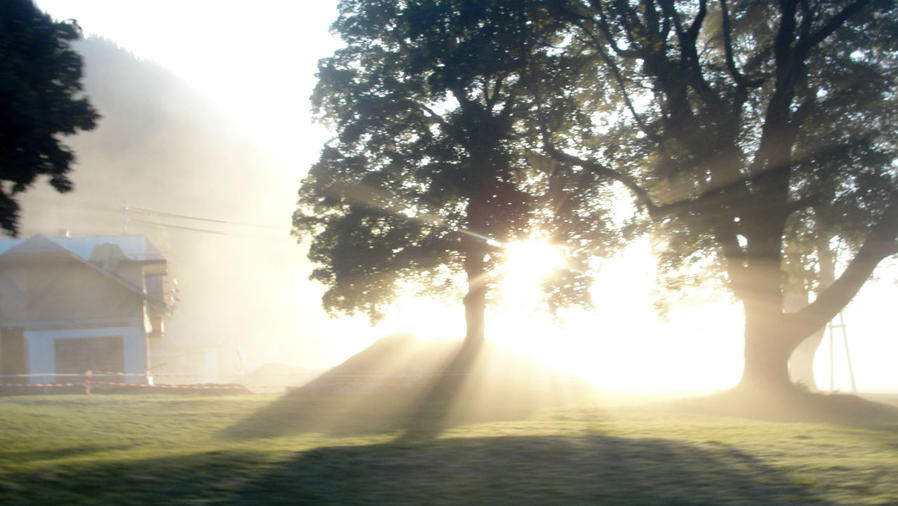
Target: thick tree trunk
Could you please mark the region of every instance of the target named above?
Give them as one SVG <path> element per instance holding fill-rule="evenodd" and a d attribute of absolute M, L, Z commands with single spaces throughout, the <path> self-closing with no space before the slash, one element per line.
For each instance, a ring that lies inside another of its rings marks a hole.
<path fill-rule="evenodd" d="M 779 207 L 771 205 L 769 209 L 757 213 L 745 222 L 749 237 L 748 258 L 741 276 L 737 292 L 742 300 L 745 314 L 744 347 L 744 368 L 739 387 L 745 390 L 772 392 L 784 392 L 792 389 L 788 368 L 788 360 L 793 349 L 800 341 L 784 323 L 783 318 L 782 264 L 781 243 L 785 219 Z"/>
<path fill-rule="evenodd" d="M 745 320 L 744 370 L 739 386 L 743 389 L 770 391 L 786 391 L 792 388 L 787 363 L 793 347 L 788 344 L 795 341 L 789 338 L 777 324 L 779 320 L 775 316 L 746 305 Z"/>
<path fill-rule="evenodd" d="M 467 278 L 468 290 L 463 300 L 465 308 L 466 328 L 465 348 L 479 348 L 485 338 L 485 319 L 487 287 L 487 266 L 484 258 L 486 253 L 485 244 L 481 244 L 481 239 L 469 237 L 464 266 Z"/>
<path fill-rule="evenodd" d="M 818 390 L 814 376 L 814 360 L 817 349 L 823 337 L 824 327 L 821 328 L 806 338 L 795 348 L 790 357 L 788 363 L 789 376 L 793 383 L 804 385 L 808 390 L 813 391 Z M 808 293 L 801 289 L 800 293 L 787 293 L 784 302 L 784 312 L 789 313 L 799 311 L 808 305 Z"/>
<path fill-rule="evenodd" d="M 485 320 L 486 290 L 484 286 L 474 286 L 470 280 L 467 294 L 464 298 L 466 325 L 466 331 L 465 346 L 477 345 L 483 342 L 485 338 Z"/>
<path fill-rule="evenodd" d="M 796 347 L 791 356 L 788 363 L 790 378 L 794 383 L 804 385 L 809 391 L 815 391 L 819 389 L 816 383 L 814 373 L 814 361 L 817 350 L 823 338 L 825 327 L 823 327 L 805 339 Z"/>
<path fill-rule="evenodd" d="M 791 378 L 794 382 L 803 384 L 810 390 L 818 390 L 814 376 L 814 359 L 818 348 L 823 338 L 826 326 L 824 325 L 801 342 L 796 348 L 789 360 L 789 369 Z M 826 216 L 818 209 L 816 213 L 816 219 L 818 239 L 816 249 L 819 262 L 819 283 L 820 289 L 818 293 L 829 287 L 835 280 L 835 254 L 830 247 L 829 243 L 831 226 Z M 801 310 L 807 305 L 807 294 L 803 294 L 804 299 L 800 306 L 784 308 L 790 312 Z"/>

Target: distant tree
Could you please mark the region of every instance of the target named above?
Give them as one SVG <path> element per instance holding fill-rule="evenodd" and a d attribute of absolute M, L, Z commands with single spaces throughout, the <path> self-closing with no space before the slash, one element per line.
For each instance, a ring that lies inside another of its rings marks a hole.
<path fill-rule="evenodd" d="M 723 280 L 745 309 L 745 365 L 740 387 L 753 390 L 790 390 L 787 362 L 795 347 L 845 307 L 882 259 L 898 253 L 898 180 L 896 174 L 898 19 L 890 1 L 785 1 L 767 3 L 746 0 L 692 1 L 585 1 L 554 2 L 556 15 L 569 21 L 569 36 L 563 58 L 592 63 L 563 66 L 551 79 L 556 92 L 540 97 L 541 121 L 546 152 L 561 162 L 584 169 L 629 190 L 657 235 L 667 240 L 660 257 L 665 270 L 689 269 Z M 825 256 L 804 256 L 816 276 L 815 300 L 794 311 L 783 311 L 788 267 L 787 252 L 801 245 L 827 245 L 832 238 L 845 244 L 845 269 L 832 283 L 826 283 Z M 555 110 L 579 110 L 589 121 L 575 128 L 558 122 Z"/>
<path fill-rule="evenodd" d="M 67 175 L 75 158 L 71 150 L 59 141 L 58 135 L 69 135 L 94 128 L 99 117 L 86 98 L 81 96 L 82 59 L 69 45 L 82 36 L 78 25 L 74 21 L 56 22 L 37 8 L 31 0 L 4 0 L 0 6 L 0 226 L 13 235 L 17 234 L 19 206 L 13 197 L 29 188 L 38 176 L 47 175 L 52 186 L 60 192 L 70 191 L 73 185 Z"/>
<path fill-rule="evenodd" d="M 526 0 L 444 1 L 344 0 L 333 28 L 348 45 L 319 63 L 319 81 L 311 101 L 320 118 L 335 128 L 338 135 L 328 144 L 302 184 L 294 223 L 297 236 L 312 238 L 308 257 L 320 266 L 310 276 L 327 287 L 322 304 L 331 312 L 365 312 L 374 320 L 403 289 L 412 286 L 431 295 L 455 290 L 461 273 L 465 283 L 466 343 L 476 344 L 484 340 L 485 306 L 495 281 L 494 268 L 503 260 L 502 242 L 524 238 L 539 228 L 554 241 L 569 244 L 569 265 L 555 276 L 549 299 L 557 304 L 588 301 L 588 253 L 614 242 L 614 234 L 589 211 L 601 196 L 593 177 L 584 173 L 550 177 L 553 163 L 531 163 L 533 130 L 524 120 L 533 112 L 531 95 L 520 74 L 531 59 L 544 60 L 550 40 L 557 32 L 537 2 Z"/>

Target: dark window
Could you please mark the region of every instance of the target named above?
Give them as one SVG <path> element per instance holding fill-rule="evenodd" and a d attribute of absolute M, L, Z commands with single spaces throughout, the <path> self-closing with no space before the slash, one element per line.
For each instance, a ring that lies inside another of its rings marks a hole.
<path fill-rule="evenodd" d="M 5 328 L 0 331 L 0 374 L 8 375 L 27 374 L 26 355 L 26 347 L 23 328 Z M 3 378 L 5 383 L 24 383 L 23 378 L 13 378 Z"/>
<path fill-rule="evenodd" d="M 86 371 L 101 371 L 124 372 L 123 342 L 121 337 L 96 337 L 92 338 L 60 339 L 55 340 L 55 353 L 56 373 L 63 374 L 80 374 Z"/>

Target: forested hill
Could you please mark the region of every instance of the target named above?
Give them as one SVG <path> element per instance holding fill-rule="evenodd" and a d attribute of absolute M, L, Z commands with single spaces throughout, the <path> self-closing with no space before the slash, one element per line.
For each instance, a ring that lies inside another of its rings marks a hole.
<path fill-rule="evenodd" d="M 75 46 L 84 58 L 84 90 L 102 117 L 96 129 L 65 140 L 76 152 L 77 162 L 71 175 L 76 188 L 67 194 L 57 194 L 42 180 L 22 196 L 22 237 L 37 233 L 54 236 L 65 230 L 73 235 L 118 234 L 125 230 L 121 205 L 128 204 L 127 233 L 145 234 L 164 251 L 169 260 L 171 277 L 178 278 L 182 296 L 169 327 L 171 338 L 188 347 L 220 346 L 227 362 L 236 366 L 236 348 L 243 342 L 253 342 L 265 350 L 265 339 L 280 339 L 288 327 L 292 333 L 297 318 L 282 306 L 304 256 L 288 233 L 298 180 L 283 163 L 259 148 L 227 112 L 159 64 L 140 59 L 108 40 L 88 37 Z M 171 214 L 221 220 L 229 223 L 179 218 Z"/>

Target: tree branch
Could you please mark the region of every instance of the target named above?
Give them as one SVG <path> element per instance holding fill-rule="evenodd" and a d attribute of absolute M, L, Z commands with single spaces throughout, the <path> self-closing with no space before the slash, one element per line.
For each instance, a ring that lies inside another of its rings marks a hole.
<path fill-rule="evenodd" d="M 496 78 L 491 90 L 487 82 L 484 82 L 484 93 L 487 111 L 491 111 L 495 104 L 498 97 L 505 78 L 508 74 L 503 74 L 496 77 Z"/>
<path fill-rule="evenodd" d="M 699 11 L 695 19 L 691 25 L 687 30 L 686 34 L 689 39 L 694 42 L 696 40 L 706 15 L 707 11 L 706 0 L 700 0 L 699 5 Z"/>
<path fill-rule="evenodd" d="M 604 49 L 602 43 L 594 33 L 582 24 L 577 24 L 590 39 L 594 48 L 608 67 L 612 70 L 616 82 L 622 94 L 626 106 L 640 130 L 656 142 L 661 142 L 654 129 L 650 129 L 643 119 L 637 112 L 627 89 L 625 81 L 618 65 Z"/>
<path fill-rule="evenodd" d="M 730 19 L 726 0 L 720 0 L 721 7 L 722 27 L 726 64 L 729 72 L 738 86 L 745 88 L 748 87 L 758 87 L 765 81 L 761 78 L 757 78 L 752 80 L 747 80 L 743 74 L 739 72 L 736 67 L 733 55 Z"/>
<path fill-rule="evenodd" d="M 660 0 L 659 3 L 666 18 L 670 19 L 673 23 L 673 26 L 677 35 L 678 39 L 682 40 L 685 34 L 679 15 L 676 10 L 672 1 L 673 0 Z"/>
<path fill-rule="evenodd" d="M 429 117 L 447 129 L 451 130 L 455 130 L 454 126 L 448 122 L 439 114 L 434 111 L 429 107 L 425 104 L 411 100 L 409 102 L 415 107 L 416 107 L 426 114 Z"/>
<path fill-rule="evenodd" d="M 638 44 L 639 34 L 643 34 L 645 31 L 644 27 L 640 24 L 638 18 L 633 12 L 627 1 L 617 0 L 614 2 L 619 12 L 619 21 L 630 46 L 634 48 L 639 48 L 641 44 Z M 600 2 L 594 1 L 593 5 L 600 4 Z"/>
<path fill-rule="evenodd" d="M 866 5 L 870 3 L 870 0 L 858 0 L 844 8 L 827 23 L 808 38 L 806 44 L 806 49 L 816 46 L 840 27 L 853 15 L 863 9 Z"/>
<path fill-rule="evenodd" d="M 609 45 L 617 55 L 626 58 L 633 58 L 638 57 L 638 52 L 633 50 L 626 50 L 619 47 L 614 38 L 604 9 L 601 2 L 598 0 L 591 0 L 592 7 L 598 12 L 599 18 L 599 26 Z M 625 30 L 629 30 L 629 25 L 624 23 Z M 592 20 L 592 18 L 588 16 L 582 16 L 584 18 Z"/>
<path fill-rule="evenodd" d="M 840 277 L 819 295 L 816 300 L 797 313 L 783 315 L 788 324 L 793 325 L 795 338 L 802 339 L 826 324 L 848 304 L 864 284 L 882 259 L 898 253 L 898 194 L 893 194 L 889 205 L 880 221 L 873 228 L 862 246 Z"/>
<path fill-rule="evenodd" d="M 637 200 L 638 204 L 645 208 L 650 217 L 654 217 L 654 213 L 657 208 L 646 190 L 640 186 L 636 180 L 628 175 L 617 171 L 598 162 L 591 160 L 581 158 L 567 153 L 560 150 L 555 147 L 544 133 L 544 142 L 545 148 L 548 154 L 560 162 L 575 166 L 579 166 L 601 177 L 619 182 L 631 191 Z"/>

